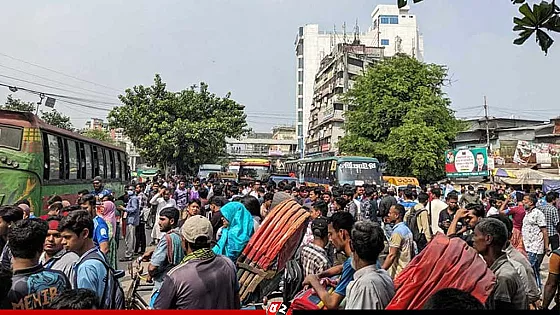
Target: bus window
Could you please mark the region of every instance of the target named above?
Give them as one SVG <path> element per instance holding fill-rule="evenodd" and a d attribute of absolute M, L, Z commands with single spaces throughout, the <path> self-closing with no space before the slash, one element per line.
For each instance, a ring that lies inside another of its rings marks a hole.
<path fill-rule="evenodd" d="M 23 129 L 19 127 L 11 127 L 2 125 L 0 128 L 0 146 L 16 150 L 20 150 L 21 148 L 22 137 L 23 133 Z"/>
<path fill-rule="evenodd" d="M 60 160 L 61 162 L 60 155 L 60 150 L 59 143 L 57 137 L 52 135 L 47 135 L 49 152 L 48 158 L 49 160 L 49 179 L 60 179 L 61 177 Z"/>
<path fill-rule="evenodd" d="M 106 177 L 107 179 L 106 166 L 106 154 L 105 149 L 101 148 L 98 148 L 99 169 L 99 176 L 100 176 L 105 179 Z"/>
<path fill-rule="evenodd" d="M 93 176 L 99 176 L 100 172 L 99 167 L 99 158 L 101 155 L 100 149 L 96 146 L 93 145 L 91 146 L 92 150 L 92 160 Z"/>
<path fill-rule="evenodd" d="M 67 140 L 68 150 L 69 172 L 69 179 L 78 179 L 78 172 L 79 168 L 78 159 L 78 151 L 77 146 L 75 141 L 71 140 Z"/>
<path fill-rule="evenodd" d="M 127 181 L 131 180 L 130 179 L 129 177 L 130 175 L 130 170 L 128 169 L 128 165 L 126 157 L 126 155 L 122 153 L 119 153 L 120 157 L 121 157 L 122 169 L 122 177 Z"/>
<path fill-rule="evenodd" d="M 116 152 L 112 152 L 114 156 L 115 172 L 115 178 L 120 179 L 121 179 L 121 167 L 122 167 L 121 163 L 121 159 L 120 154 Z"/>
<path fill-rule="evenodd" d="M 84 143 L 82 142 L 77 142 L 78 154 L 78 178 L 81 179 L 86 179 L 86 169 L 85 152 Z"/>
<path fill-rule="evenodd" d="M 106 150 L 108 157 L 109 155 L 108 161 L 107 176 L 107 178 L 115 178 L 115 162 L 114 155 L 112 150 Z"/>
<path fill-rule="evenodd" d="M 92 154 L 91 145 L 87 144 L 84 145 L 85 159 L 85 172 L 86 174 L 85 179 L 92 179 L 93 177 L 93 171 Z"/>

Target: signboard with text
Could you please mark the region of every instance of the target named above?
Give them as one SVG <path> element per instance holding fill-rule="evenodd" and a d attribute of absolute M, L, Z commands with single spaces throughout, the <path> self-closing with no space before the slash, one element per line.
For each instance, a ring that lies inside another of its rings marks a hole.
<path fill-rule="evenodd" d="M 486 148 L 469 148 L 471 149 L 447 150 L 445 158 L 445 170 L 448 177 L 459 177 L 482 176 L 488 176 L 489 174 L 488 156 Z"/>

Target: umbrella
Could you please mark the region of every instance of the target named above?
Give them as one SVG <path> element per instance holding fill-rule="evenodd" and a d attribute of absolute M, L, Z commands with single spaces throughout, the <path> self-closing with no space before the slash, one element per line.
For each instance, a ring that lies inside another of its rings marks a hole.
<path fill-rule="evenodd" d="M 493 176 L 502 177 L 516 178 L 516 175 L 512 172 L 503 168 L 493 169 L 492 174 Z"/>

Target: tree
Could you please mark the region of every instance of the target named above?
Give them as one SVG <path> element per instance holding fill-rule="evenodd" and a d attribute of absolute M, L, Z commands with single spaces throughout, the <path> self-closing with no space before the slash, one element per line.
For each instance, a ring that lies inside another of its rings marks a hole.
<path fill-rule="evenodd" d="M 56 110 L 56 109 L 51 110 L 53 111 L 47 112 L 43 112 L 41 109 L 41 119 L 47 123 L 56 127 L 72 131 L 73 127 L 69 117 L 64 115 Z"/>
<path fill-rule="evenodd" d="M 550 1 L 543 1 L 539 4 L 533 4 L 532 9 L 525 0 L 510 0 L 515 5 L 519 5 L 519 11 L 523 17 L 513 17 L 514 26 L 513 30 L 519 33 L 519 37 L 512 42 L 517 45 L 521 45 L 535 33 L 536 41 L 546 55 L 550 47 L 554 41 L 547 32 L 560 32 L 560 8 L 555 4 L 555 0 Z M 397 0 L 399 8 L 406 6 L 409 0 Z M 413 0 L 415 4 L 424 0 Z"/>
<path fill-rule="evenodd" d="M 110 135 L 108 131 L 103 129 L 88 129 L 82 132 L 83 136 L 98 140 L 104 142 L 111 144 L 114 144 L 114 142 Z"/>
<path fill-rule="evenodd" d="M 378 157 L 382 162 L 386 162 L 389 173 L 398 176 L 415 176 L 425 180 L 435 180 L 444 176 L 444 151 L 450 147 L 458 131 L 463 128 L 463 124 L 454 118 L 454 113 L 450 108 L 450 101 L 442 90 L 447 78 L 447 67 L 439 65 L 422 63 L 406 55 L 400 54 L 375 64 L 358 77 L 354 85 L 343 97 L 345 102 L 356 105 L 354 110 L 346 112 L 345 121 L 346 134 L 338 143 L 341 153 Z"/>
<path fill-rule="evenodd" d="M 201 82 L 200 87 L 193 86 L 178 92 L 171 92 L 166 90 L 166 85 L 157 73 L 154 79 L 154 83 L 151 87 L 137 86 L 126 90 L 124 95 L 118 96 L 124 105 L 113 109 L 108 116 L 110 125 L 114 127 L 123 127 L 125 133 L 140 152 L 152 165 L 159 165 L 165 168 L 175 164 L 180 172 L 195 173 L 198 165 L 205 163 L 213 163 L 225 155 L 226 137 L 238 138 L 249 131 L 247 127 L 246 116 L 243 112 L 244 107 L 230 98 L 230 92 L 224 97 L 219 97 L 209 92 L 207 84 Z"/>
<path fill-rule="evenodd" d="M 26 102 L 16 98 L 13 98 L 11 94 L 7 95 L 7 100 L 4 106 L 2 106 L 2 109 L 7 110 L 18 111 L 29 112 L 33 113 L 35 110 L 35 104 L 31 102 Z"/>

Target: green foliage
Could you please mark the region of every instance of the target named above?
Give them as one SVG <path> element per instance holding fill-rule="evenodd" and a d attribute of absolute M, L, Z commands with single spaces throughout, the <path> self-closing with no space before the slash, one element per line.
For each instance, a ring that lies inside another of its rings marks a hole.
<path fill-rule="evenodd" d="M 413 175 L 426 180 L 440 179 L 444 174 L 443 152 L 450 146 L 458 131 L 464 128 L 462 123 L 454 118 L 454 113 L 450 108 L 450 101 L 442 90 L 447 76 L 447 70 L 444 66 L 422 63 L 411 57 L 401 54 L 373 65 L 361 76 L 356 81 L 352 89 L 344 96 L 344 101 L 357 106 L 355 110 L 346 113 L 345 122 L 346 135 L 338 144 L 342 153 L 377 157 L 387 163 L 389 173 L 396 175 Z"/>
<path fill-rule="evenodd" d="M 541 1 L 540 4 L 533 4 L 532 9 L 525 0 L 510 0 L 515 5 L 520 5 L 519 10 L 522 16 L 521 18 L 517 17 L 512 18 L 514 25 L 513 30 L 519 33 L 519 37 L 512 42 L 517 45 L 523 45 L 526 40 L 535 34 L 537 44 L 538 44 L 546 55 L 554 41 L 547 32 L 560 32 L 560 8 L 555 4 L 555 0 L 550 1 Z M 402 7 L 407 5 L 408 0 L 397 0 L 398 7 Z M 424 0 L 414 0 L 414 3 L 420 2 Z"/>
<path fill-rule="evenodd" d="M 41 109 L 41 119 L 47 123 L 56 127 L 72 131 L 73 127 L 70 120 L 70 117 L 66 116 L 59 112 L 55 109 L 51 110 L 53 111 L 47 112 L 43 112 Z"/>
<path fill-rule="evenodd" d="M 82 132 L 83 136 L 98 140 L 104 142 L 111 144 L 114 144 L 114 142 L 110 135 L 108 131 L 103 129 L 89 129 Z"/>
<path fill-rule="evenodd" d="M 243 111 L 244 107 L 231 99 L 229 93 L 224 97 L 219 97 L 209 92 L 207 84 L 203 83 L 175 93 L 166 90 L 166 84 L 162 82 L 161 77 L 156 74 L 153 85 L 149 87 L 137 86 L 126 90 L 125 95 L 121 95 L 120 99 L 124 105 L 114 109 L 108 114 L 109 122 L 111 126 L 124 128 L 125 133 L 140 152 L 152 165 L 159 165 L 163 167 L 175 164 L 181 172 L 194 173 L 199 165 L 205 163 L 214 163 L 225 155 L 226 137 L 239 137 L 248 131 L 246 120 L 246 116 Z"/>
<path fill-rule="evenodd" d="M 26 102 L 16 98 L 13 98 L 11 94 L 6 97 L 7 98 L 6 102 L 4 106 L 2 106 L 2 109 L 7 110 L 17 111 L 30 112 L 34 113 L 35 109 L 36 108 L 34 103 L 30 102 Z"/>

